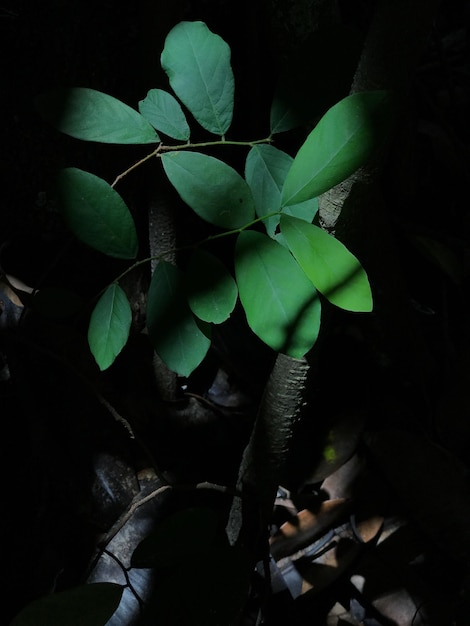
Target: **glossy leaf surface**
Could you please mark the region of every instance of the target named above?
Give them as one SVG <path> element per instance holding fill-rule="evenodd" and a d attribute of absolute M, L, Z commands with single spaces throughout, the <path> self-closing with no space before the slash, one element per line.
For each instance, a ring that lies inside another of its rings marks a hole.
<path fill-rule="evenodd" d="M 240 297 L 249 325 L 255 334 L 274 350 L 298 358 L 302 357 L 314 344 L 319 333 L 321 308 L 319 299 L 313 286 L 287 249 L 263 234 L 252 231 L 243 231 L 237 239 L 235 265 Z"/>
<path fill-rule="evenodd" d="M 107 255 L 118 258 L 131 259 L 136 257 L 138 249 L 138 240 L 134 222 L 130 212 L 120 195 L 104 180 L 88 172 L 74 168 L 65 168 L 58 174 L 57 186 L 60 208 L 69 227 L 81 241 Z"/>
<path fill-rule="evenodd" d="M 210 156 L 189 150 L 162 154 L 162 162 L 166 174 L 182 199 L 202 218 L 208 222 L 225 229 L 239 228 L 252 220 L 255 212 L 253 197 L 245 180 L 231 167 L 222 161 Z"/>
<path fill-rule="evenodd" d="M 225 267 L 216 257 L 201 250 L 196 250 L 190 259 L 185 276 L 185 283 L 189 305 L 194 314 L 204 321 L 218 324 L 226 320 L 232 312 L 236 303 L 238 292 L 234 279 Z"/>
<path fill-rule="evenodd" d="M 36 105 L 42 117 L 56 129 L 68 135 L 78 139 L 103 143 L 120 144 L 145 144 L 158 142 L 159 138 L 155 130 L 145 118 L 136 111 L 116 98 L 101 92 L 87 88 L 69 88 L 58 90 L 38 96 L 36 100 Z"/>
<path fill-rule="evenodd" d="M 156 352 L 171 370 L 182 376 L 189 376 L 205 357 L 210 345 L 210 327 L 203 322 L 197 322 L 188 305 L 185 294 L 183 273 L 179 269 L 167 262 L 160 261 L 153 274 L 149 290 L 147 309 L 147 324 L 149 335 Z"/>
<path fill-rule="evenodd" d="M 225 134 L 232 121 L 234 98 L 234 79 L 230 61 L 230 48 L 221 37 L 211 32 L 203 21 L 189 22 L 185 21 L 176 25 L 167 36 L 161 58 L 161 64 L 168 76 L 172 89 L 198 122 L 208 131 L 221 136 Z"/>
<path fill-rule="evenodd" d="M 345 98 L 328 110 L 300 148 L 285 181 L 282 192 L 282 206 L 288 206 L 318 196 L 345 179 L 366 163 L 383 140 L 389 127 L 390 111 L 390 101 L 388 92 L 382 91 L 355 93 Z"/>
<path fill-rule="evenodd" d="M 329 301 L 337 306 L 350 311 L 363 312 L 372 311 L 373 303 L 371 290 L 367 275 L 357 258 L 339 241 L 318 227 L 288 215 L 281 217 L 281 231 L 292 253 L 305 273 L 315 286 Z"/>
<path fill-rule="evenodd" d="M 92 353 L 100 369 L 105 370 L 112 364 L 128 340 L 132 317 L 131 308 L 125 293 L 118 284 L 112 283 L 106 290 L 97 303 L 91 315 L 88 331 L 88 342 Z"/>
<path fill-rule="evenodd" d="M 190 136 L 190 130 L 184 114 L 180 105 L 174 97 L 166 91 L 159 89 L 151 89 L 148 93 L 145 99 L 139 102 L 139 110 L 142 116 L 146 119 L 158 130 L 173 138 L 180 140 L 187 141 Z"/>
<path fill-rule="evenodd" d="M 62 626 L 104 626 L 119 606 L 123 590 L 123 586 L 113 583 L 96 583 L 78 587 L 62 592 L 49 595 L 29 605 L 19 613 L 9 626 L 43 626 L 56 624 Z"/>

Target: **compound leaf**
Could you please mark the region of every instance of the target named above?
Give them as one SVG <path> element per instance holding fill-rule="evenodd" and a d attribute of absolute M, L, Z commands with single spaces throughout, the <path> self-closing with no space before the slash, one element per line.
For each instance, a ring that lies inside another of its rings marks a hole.
<path fill-rule="evenodd" d="M 161 64 L 168 77 L 172 89 L 202 127 L 212 133 L 223 136 L 232 122 L 234 99 L 234 79 L 230 61 L 230 48 L 223 39 L 209 30 L 205 23 L 199 21 L 193 22 L 183 21 L 176 25 L 167 36 L 161 58 Z"/>
<path fill-rule="evenodd" d="M 69 88 L 56 90 L 36 97 L 36 105 L 42 117 L 56 129 L 68 135 L 78 139 L 103 143 L 120 144 L 145 144 L 158 142 L 159 138 L 154 129 L 145 118 L 136 111 L 116 98 L 101 92 L 88 88 Z"/>
<path fill-rule="evenodd" d="M 390 99 L 387 91 L 371 91 L 348 96 L 329 109 L 309 135 L 299 150 L 285 181 L 282 191 L 282 206 L 289 206 L 320 195 L 346 178 L 367 162 L 383 140 L 389 126 L 390 114 Z"/>
<path fill-rule="evenodd" d="M 184 141 L 189 140 L 190 134 L 190 129 L 180 105 L 174 97 L 166 91 L 159 89 L 151 89 L 148 93 L 145 99 L 139 102 L 139 112 L 158 130 L 173 138 Z"/>
<path fill-rule="evenodd" d="M 58 173 L 57 186 L 60 208 L 69 227 L 80 240 L 92 247 L 109 256 L 125 259 L 131 259 L 136 257 L 138 249 L 138 240 L 134 222 L 130 212 L 120 195 L 104 180 L 88 172 L 74 168 L 67 168 Z"/>
<path fill-rule="evenodd" d="M 131 308 L 125 293 L 118 284 L 114 283 L 108 287 L 97 303 L 91 315 L 88 331 L 88 342 L 92 353 L 100 369 L 105 370 L 112 364 L 125 345 L 129 336 L 132 317 Z"/>
<path fill-rule="evenodd" d="M 234 279 L 222 263 L 214 256 L 201 250 L 196 250 L 190 259 L 185 277 L 185 282 L 189 306 L 195 315 L 204 321 L 218 324 L 226 320 L 232 312 L 236 303 L 238 292 Z"/>
<path fill-rule="evenodd" d="M 253 219 L 255 211 L 253 198 L 249 187 L 244 179 L 231 167 L 225 163 L 213 157 L 196 152 L 188 151 L 178 151 L 162 154 L 162 162 L 166 175 L 181 197 L 200 217 L 212 224 L 227 229 L 240 228 Z"/>
<path fill-rule="evenodd" d="M 357 258 L 339 241 L 318 227 L 291 216 L 283 215 L 280 222 L 281 230 L 290 250 L 305 273 L 315 286 L 330 302 L 343 309 L 358 312 L 368 312 L 372 310 L 373 303 L 371 290 L 367 275 Z"/>
<path fill-rule="evenodd" d="M 197 322 L 188 306 L 185 293 L 183 273 L 177 268 L 168 262 L 160 261 L 155 270 L 152 277 L 148 295 L 147 314 L 147 324 L 149 335 L 156 352 L 171 370 L 182 376 L 189 376 L 205 357 L 210 345 L 210 326 L 202 322 Z"/>
<path fill-rule="evenodd" d="M 320 300 L 313 286 L 287 249 L 263 234 L 253 231 L 244 231 L 239 235 L 236 246 L 235 267 L 240 297 L 249 325 L 256 335 L 275 350 L 300 359 L 314 344 L 319 333 L 321 312 Z"/>

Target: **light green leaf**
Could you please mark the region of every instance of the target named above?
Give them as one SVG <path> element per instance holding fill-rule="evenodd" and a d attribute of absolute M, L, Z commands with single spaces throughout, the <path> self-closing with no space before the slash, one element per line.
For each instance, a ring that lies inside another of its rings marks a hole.
<path fill-rule="evenodd" d="M 57 189 L 60 208 L 69 227 L 80 240 L 92 247 L 109 256 L 126 259 L 132 259 L 136 257 L 138 250 L 138 240 L 134 222 L 130 212 L 120 195 L 104 180 L 92 174 L 76 168 L 65 168 L 59 173 L 57 181 Z"/>
<path fill-rule="evenodd" d="M 204 321 L 218 324 L 226 320 L 232 312 L 235 306 L 238 293 L 235 281 L 222 263 L 216 257 L 201 250 L 196 250 L 190 259 L 188 265 L 188 269 L 185 275 L 185 282 L 189 306 L 195 315 Z"/>
<path fill-rule="evenodd" d="M 168 76 L 172 89 L 202 127 L 215 134 L 224 136 L 232 121 L 234 98 L 234 79 L 230 61 L 230 48 L 222 38 L 211 32 L 203 22 L 188 22 L 184 21 L 176 25 L 167 36 L 161 58 L 162 67 Z"/>
<path fill-rule="evenodd" d="M 390 100 L 388 92 L 382 91 L 355 93 L 347 97 L 328 110 L 301 147 L 287 176 L 282 191 L 282 206 L 289 206 L 318 196 L 348 177 L 367 162 L 384 139 L 389 126 L 390 116 Z"/>
<path fill-rule="evenodd" d="M 87 88 L 69 88 L 58 90 L 41 95 L 36 98 L 36 105 L 39 112 L 44 119 L 59 131 L 78 139 L 103 143 L 122 144 L 146 144 L 159 142 L 159 138 L 154 129 L 145 118 L 136 111 L 116 98 L 95 90 Z"/>
<path fill-rule="evenodd" d="M 26 607 L 15 617 L 9 626 L 36 626 L 56 624 L 62 626 L 104 626 L 109 620 L 118 607 L 120 602 L 123 590 L 123 586 L 112 583 L 95 583 L 77 587 L 66 591 L 49 595 L 34 602 Z"/>
<path fill-rule="evenodd" d="M 284 152 L 268 144 L 261 144 L 252 147 L 246 158 L 245 176 L 253 196 L 258 218 L 281 209 L 281 190 L 294 159 Z M 286 212 L 311 222 L 318 210 L 318 199 L 311 199 L 300 204 L 284 208 Z M 273 238 L 280 219 L 280 214 L 269 217 L 263 221 L 268 234 Z"/>
<path fill-rule="evenodd" d="M 222 228 L 230 229 L 242 227 L 253 219 L 255 211 L 253 198 L 250 189 L 244 179 L 231 167 L 225 163 L 213 157 L 196 152 L 188 151 L 178 151 L 162 154 L 162 162 L 166 175 L 181 197 L 198 215 L 206 221 Z"/>
<path fill-rule="evenodd" d="M 127 342 L 129 335 L 132 317 L 131 308 L 125 293 L 118 284 L 112 283 L 106 290 L 97 303 L 91 315 L 88 331 L 88 342 L 92 353 L 100 369 L 105 370 L 112 364 Z"/>
<path fill-rule="evenodd" d="M 151 89 L 148 93 L 145 99 L 139 102 L 139 112 L 158 130 L 173 138 L 185 141 L 189 140 L 190 134 L 190 129 L 180 105 L 174 97 L 167 92 L 160 89 Z"/>
<path fill-rule="evenodd" d="M 147 314 L 147 325 L 150 338 L 157 353 L 168 367 L 173 371 L 182 376 L 189 376 L 205 357 L 210 346 L 210 326 L 202 322 L 198 323 L 189 308 L 185 295 L 183 274 L 178 268 L 164 261 L 160 261 L 156 268 L 152 277 L 148 295 Z"/>
<path fill-rule="evenodd" d="M 305 273 L 315 286 L 329 301 L 337 306 L 350 311 L 363 312 L 370 312 L 373 307 L 373 302 L 371 290 L 367 275 L 357 258 L 339 241 L 318 227 L 293 217 L 285 215 L 281 219 L 281 232 L 284 236 L 290 250 Z"/>
<path fill-rule="evenodd" d="M 253 231 L 243 231 L 238 238 L 236 246 L 235 268 L 240 297 L 249 325 L 256 335 L 275 350 L 296 358 L 300 358 L 311 349 L 317 338 L 320 326 L 321 308 L 319 297 L 312 285 L 287 249 L 263 234 Z"/>

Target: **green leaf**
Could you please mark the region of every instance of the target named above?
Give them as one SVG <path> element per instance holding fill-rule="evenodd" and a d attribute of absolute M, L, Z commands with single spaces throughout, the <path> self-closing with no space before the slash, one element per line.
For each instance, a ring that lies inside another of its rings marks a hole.
<path fill-rule="evenodd" d="M 282 192 L 282 206 L 288 206 L 318 196 L 345 179 L 367 162 L 384 139 L 389 126 L 390 116 L 390 100 L 388 92 L 382 91 L 355 93 L 340 101 L 327 112 L 309 135 L 297 154 L 285 181 Z"/>
<path fill-rule="evenodd" d="M 62 626 L 105 626 L 119 605 L 123 590 L 123 586 L 112 583 L 95 583 L 74 588 L 60 593 L 52 594 L 34 602 L 26 607 L 15 617 L 9 626 L 49 626 L 54 624 Z"/>
<path fill-rule="evenodd" d="M 281 219 L 281 231 L 292 253 L 305 273 L 319 291 L 332 303 L 346 310 L 358 312 L 370 312 L 373 307 L 373 302 L 371 290 L 367 275 L 357 258 L 339 241 L 318 227 L 293 217 L 285 215 Z"/>
<path fill-rule="evenodd" d="M 190 259 L 188 265 L 188 269 L 185 275 L 185 282 L 189 306 L 195 315 L 204 321 L 218 324 L 226 320 L 232 312 L 236 303 L 238 292 L 235 281 L 225 267 L 216 257 L 201 250 L 196 250 Z"/>
<path fill-rule="evenodd" d="M 293 162 L 292 157 L 280 150 L 268 144 L 261 144 L 252 147 L 247 156 L 245 170 L 246 181 L 250 187 L 255 203 L 257 216 L 262 217 L 281 209 L 281 190 L 288 172 Z M 303 203 L 286 208 L 284 211 L 311 222 L 318 210 L 318 199 L 310 199 Z M 280 219 L 280 214 L 269 217 L 263 221 L 268 234 L 273 238 Z"/>
<path fill-rule="evenodd" d="M 159 138 L 154 129 L 145 118 L 136 111 L 116 98 L 95 90 L 87 88 L 70 88 L 58 90 L 41 95 L 36 98 L 36 106 L 43 118 L 59 131 L 78 139 L 103 143 L 120 144 L 146 144 L 159 142 Z"/>
<path fill-rule="evenodd" d="M 167 92 L 160 89 L 151 89 L 148 93 L 145 99 L 139 102 L 139 111 L 154 127 L 169 136 L 176 139 L 185 141 L 189 140 L 190 134 L 190 129 L 180 105 L 174 97 Z"/>
<path fill-rule="evenodd" d="M 114 283 L 108 287 L 97 303 L 91 315 L 88 332 L 88 342 L 92 353 L 100 369 L 105 370 L 112 364 L 125 345 L 129 336 L 132 317 L 131 308 L 125 293 L 118 284 Z"/>
<path fill-rule="evenodd" d="M 222 38 L 211 32 L 203 22 L 185 22 L 176 25 L 167 36 L 161 58 L 162 67 L 168 76 L 172 89 L 202 127 L 212 133 L 224 136 L 232 121 L 234 99 L 234 79 L 230 61 L 230 48 Z"/>
<path fill-rule="evenodd" d="M 239 228 L 245 225 L 253 219 L 255 211 L 253 198 L 250 189 L 244 179 L 231 167 L 225 163 L 213 157 L 196 152 L 188 151 L 179 151 L 162 154 L 162 162 L 166 175 L 181 197 L 199 216 L 208 222 L 222 228 L 230 229 Z"/>
<path fill-rule="evenodd" d="M 138 249 L 138 240 L 134 222 L 131 213 L 119 194 L 104 180 L 90 173 L 74 168 L 65 168 L 58 175 L 57 186 L 60 208 L 69 227 L 80 240 L 92 247 L 109 256 L 126 259 L 132 259 L 136 257 Z"/>
<path fill-rule="evenodd" d="M 179 269 L 164 261 L 160 261 L 153 274 L 149 290 L 147 309 L 147 325 L 150 338 L 156 351 L 168 367 L 173 371 L 182 376 L 189 376 L 205 357 L 210 345 L 210 326 L 202 322 L 197 322 L 188 306 L 185 294 L 183 273 Z"/>
<path fill-rule="evenodd" d="M 301 358 L 314 344 L 318 336 L 320 325 L 321 307 L 319 298 L 311 283 L 286 248 L 264 235 L 253 231 L 242 231 L 237 240 L 235 261 L 236 275 L 241 301 L 247 317 L 248 324 L 257 336 L 273 349 L 296 358 Z"/>

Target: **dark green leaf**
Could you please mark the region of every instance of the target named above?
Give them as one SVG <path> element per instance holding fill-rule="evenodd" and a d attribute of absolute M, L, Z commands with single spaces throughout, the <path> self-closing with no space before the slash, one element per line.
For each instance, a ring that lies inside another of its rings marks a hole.
<path fill-rule="evenodd" d="M 235 306 L 238 293 L 235 281 L 222 263 L 216 257 L 201 250 L 196 250 L 190 259 L 185 277 L 185 281 L 189 305 L 194 314 L 204 321 L 218 324 L 226 320 L 232 312 Z"/>
<path fill-rule="evenodd" d="M 253 198 L 250 189 L 244 179 L 231 167 L 225 163 L 213 157 L 196 152 L 186 151 L 178 151 L 162 155 L 163 167 L 170 181 L 181 197 L 201 218 L 219 227 L 228 229 L 239 228 L 245 225 L 253 219 L 255 211 Z"/>
<path fill-rule="evenodd" d="M 88 332 L 88 342 L 92 353 L 100 369 L 105 370 L 112 364 L 125 345 L 129 336 L 132 317 L 131 308 L 125 293 L 118 284 L 115 283 L 109 286 L 96 305 L 91 316 Z"/>
<path fill-rule="evenodd" d="M 237 242 L 235 264 L 240 297 L 250 327 L 265 343 L 275 350 L 300 359 L 314 344 L 319 333 L 321 309 L 320 301 L 313 286 L 286 248 L 263 234 L 252 231 L 244 231 L 239 236 Z"/>
<path fill-rule="evenodd" d="M 10 625 L 11 626 L 104 626 L 119 606 L 123 590 L 123 586 L 113 583 L 95 583 L 74 588 L 67 591 L 49 595 L 29 605 L 19 613 Z"/>
<path fill-rule="evenodd" d="M 174 27 L 167 36 L 161 59 L 162 66 L 169 78 L 170 84 L 175 93 L 202 126 L 208 131 L 221 136 L 225 135 L 232 121 L 234 98 L 234 79 L 230 61 L 230 48 L 223 39 L 211 32 L 203 22 L 181 22 Z"/>
<path fill-rule="evenodd" d="M 36 105 L 42 117 L 59 131 L 78 139 L 103 143 L 124 144 L 141 144 L 156 143 L 159 139 L 157 133 L 142 115 L 127 105 L 113 97 L 98 91 L 87 88 L 70 88 L 58 90 L 38 96 L 36 100 Z"/>
<path fill-rule="evenodd" d="M 342 100 L 328 111 L 309 135 L 297 154 L 285 181 L 282 192 L 282 206 L 288 206 L 318 196 L 348 177 L 368 161 L 383 140 L 389 127 L 390 117 L 390 100 L 388 92 L 382 91 L 355 93 Z"/>
<path fill-rule="evenodd" d="M 68 225 L 79 239 L 90 246 L 109 256 L 126 259 L 131 259 L 136 257 L 138 249 L 138 241 L 134 221 L 129 210 L 119 194 L 104 180 L 90 173 L 74 168 L 66 168 L 59 173 L 57 184 L 60 208 Z"/>
<path fill-rule="evenodd" d="M 160 261 L 153 274 L 149 290 L 147 309 L 147 325 L 150 338 L 156 351 L 167 366 L 173 371 L 182 376 L 189 376 L 205 357 L 210 345 L 210 327 L 202 321 L 198 323 L 189 308 L 185 295 L 183 274 L 179 269 L 164 261 Z"/>
<path fill-rule="evenodd" d="M 281 219 L 281 231 L 291 251 L 302 269 L 318 290 L 331 302 L 337 306 L 347 310 L 359 312 L 370 312 L 373 307 L 372 295 L 367 275 L 357 258 L 339 241 L 318 227 L 293 217 L 285 215 Z"/>
<path fill-rule="evenodd" d="M 148 92 L 147 96 L 144 100 L 139 102 L 139 112 L 158 130 L 173 138 L 185 141 L 189 140 L 190 134 L 190 130 L 183 112 L 180 105 L 172 95 L 167 92 L 160 89 L 153 89 Z"/>

